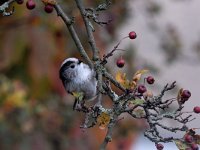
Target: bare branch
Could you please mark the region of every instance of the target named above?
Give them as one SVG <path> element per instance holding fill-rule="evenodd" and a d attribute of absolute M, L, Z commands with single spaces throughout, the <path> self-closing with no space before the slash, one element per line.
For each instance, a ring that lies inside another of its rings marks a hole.
<path fill-rule="evenodd" d="M 81 14 L 84 21 L 88 37 L 89 43 L 92 49 L 93 53 L 93 60 L 95 61 L 99 59 L 99 50 L 97 48 L 93 34 L 93 29 L 92 29 L 90 24 L 91 24 L 89 20 L 86 15 L 86 13 L 82 0 L 75 0 L 78 8 L 79 8 Z"/>
<path fill-rule="evenodd" d="M 120 83 L 119 83 L 113 78 L 111 74 L 109 74 L 106 70 L 104 73 L 103 71 L 103 76 L 105 76 L 105 78 L 106 78 L 111 82 L 117 87 L 124 92 L 126 92 L 126 89 L 121 86 Z"/>
<path fill-rule="evenodd" d="M 112 141 L 112 137 L 114 126 L 115 126 L 117 121 L 118 115 L 115 114 L 113 117 L 113 119 L 111 119 L 110 124 L 109 122 L 107 133 L 105 138 L 103 142 L 100 147 L 100 150 L 105 150 L 108 143 Z"/>
<path fill-rule="evenodd" d="M 13 11 L 7 12 L 6 9 L 9 8 L 10 4 L 13 4 L 11 3 L 15 2 L 15 0 L 10 0 L 6 2 L 0 6 L 0 13 L 4 14 L 2 15 L 4 16 L 8 16 L 12 15 L 14 11 L 14 6 L 12 10 Z"/>
<path fill-rule="evenodd" d="M 91 68 L 93 68 L 93 64 L 87 54 L 83 47 L 81 42 L 73 26 L 73 22 L 74 22 L 72 18 L 71 20 L 63 10 L 59 4 L 55 4 L 54 6 L 56 11 L 57 11 L 58 16 L 60 16 L 66 25 L 77 47 L 79 52 L 80 52 L 80 55 L 84 58 Z"/>

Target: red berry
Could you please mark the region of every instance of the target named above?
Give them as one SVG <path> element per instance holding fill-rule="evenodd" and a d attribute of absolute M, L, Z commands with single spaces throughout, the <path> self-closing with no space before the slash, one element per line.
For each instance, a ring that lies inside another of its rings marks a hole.
<path fill-rule="evenodd" d="M 137 36 L 136 32 L 133 31 L 129 33 L 129 38 L 131 39 L 135 39 Z"/>
<path fill-rule="evenodd" d="M 141 84 L 141 85 L 138 86 L 138 93 L 142 93 L 141 94 L 147 91 L 146 87 L 145 86 Z"/>
<path fill-rule="evenodd" d="M 197 107 L 194 107 L 193 111 L 196 113 L 200 113 L 200 107 L 199 106 L 195 106 Z"/>
<path fill-rule="evenodd" d="M 46 13 L 52 13 L 54 8 L 54 6 L 50 4 L 46 4 L 48 5 L 45 5 L 44 9 Z"/>
<path fill-rule="evenodd" d="M 121 56 L 117 61 L 116 63 L 119 68 L 122 68 L 125 64 L 125 62 L 123 58 Z"/>
<path fill-rule="evenodd" d="M 192 150 L 199 150 L 198 145 L 194 143 L 191 145 Z"/>
<path fill-rule="evenodd" d="M 148 76 L 146 79 L 147 83 L 149 84 L 153 84 L 155 80 L 152 76 Z"/>
<path fill-rule="evenodd" d="M 24 0 L 16 0 L 17 4 L 23 4 Z"/>
<path fill-rule="evenodd" d="M 156 146 L 157 150 L 163 150 L 164 146 L 161 144 L 156 144 Z"/>
<path fill-rule="evenodd" d="M 34 1 L 32 0 L 28 0 L 26 3 L 26 7 L 30 10 L 34 9 L 36 5 Z"/>
<path fill-rule="evenodd" d="M 184 138 L 187 143 L 192 143 L 194 139 L 193 138 L 191 135 L 187 134 L 186 134 Z"/>
<path fill-rule="evenodd" d="M 191 95 L 191 92 L 188 90 L 184 90 L 181 95 L 182 98 L 189 99 Z"/>

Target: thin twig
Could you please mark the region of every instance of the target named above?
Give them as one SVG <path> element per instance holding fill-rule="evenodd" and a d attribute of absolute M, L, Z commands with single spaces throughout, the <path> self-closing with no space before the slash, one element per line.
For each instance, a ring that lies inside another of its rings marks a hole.
<path fill-rule="evenodd" d="M 79 52 L 80 52 L 80 55 L 84 58 L 91 68 L 93 68 L 93 64 L 90 59 L 83 47 L 79 38 L 73 26 L 73 19 L 70 19 L 67 15 L 63 10 L 59 4 L 55 4 L 54 6 L 56 11 L 57 11 L 58 16 L 60 16 L 66 25 L 69 31 L 71 36 L 77 47 Z"/>
<path fill-rule="evenodd" d="M 126 37 L 122 38 L 117 44 L 118 45 L 115 45 L 113 49 L 107 54 L 103 56 L 103 61 L 102 59 L 101 64 L 105 65 L 107 63 L 107 59 L 112 56 L 113 56 L 113 54 L 116 50 L 120 50 L 122 49 L 118 49 L 118 47 L 124 39 L 128 38 Z"/>
<path fill-rule="evenodd" d="M 92 49 L 93 53 L 93 60 L 95 61 L 99 59 L 99 50 L 97 48 L 93 34 L 93 30 L 91 26 L 91 24 L 89 20 L 86 15 L 86 13 L 82 0 L 75 0 L 78 8 L 79 8 L 81 14 L 84 21 L 88 37 L 89 43 Z"/>

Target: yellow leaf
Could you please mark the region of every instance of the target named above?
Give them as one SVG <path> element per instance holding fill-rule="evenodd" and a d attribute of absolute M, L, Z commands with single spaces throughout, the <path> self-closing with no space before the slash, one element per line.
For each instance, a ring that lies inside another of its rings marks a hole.
<path fill-rule="evenodd" d="M 178 91 L 177 100 L 180 105 L 181 103 L 181 97 L 183 90 L 183 88 L 182 88 Z"/>
<path fill-rule="evenodd" d="M 122 71 L 118 71 L 116 74 L 116 79 L 120 84 L 125 82 L 126 80 L 126 74 L 121 72 Z"/>
<path fill-rule="evenodd" d="M 136 86 L 136 82 L 132 81 L 130 81 L 126 78 L 126 74 L 119 71 L 118 71 L 116 75 L 116 79 L 120 84 L 122 86 L 127 89 L 134 89 Z"/>
<path fill-rule="evenodd" d="M 199 145 L 200 145 L 200 135 L 196 135 L 198 134 L 194 135 L 195 143 Z"/>
<path fill-rule="evenodd" d="M 150 71 L 146 69 L 141 69 L 143 70 L 138 70 L 135 74 L 135 75 L 138 74 L 142 74 L 142 75 Z"/>
<path fill-rule="evenodd" d="M 185 149 L 190 147 L 186 144 L 186 142 L 179 140 L 174 140 L 175 143 L 179 150 L 187 150 Z"/>
<path fill-rule="evenodd" d="M 133 82 L 134 81 L 136 82 L 140 80 L 142 75 L 148 72 L 148 70 L 144 69 L 140 70 L 139 70 L 134 74 L 133 78 Z"/>
<path fill-rule="evenodd" d="M 98 124 L 100 129 L 105 129 L 109 123 L 110 121 L 110 115 L 104 112 L 102 112 L 97 118 L 97 124 Z"/>

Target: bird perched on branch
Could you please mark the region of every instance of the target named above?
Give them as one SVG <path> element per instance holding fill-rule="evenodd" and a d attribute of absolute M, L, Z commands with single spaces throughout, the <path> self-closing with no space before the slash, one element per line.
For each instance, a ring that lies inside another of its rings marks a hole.
<path fill-rule="evenodd" d="M 82 93 L 81 104 L 84 104 L 85 101 L 91 100 L 95 98 L 97 94 L 97 81 L 95 76 L 95 71 L 88 66 L 88 65 L 84 63 L 80 60 L 76 58 L 67 58 L 62 62 L 59 73 L 60 78 L 62 81 L 64 87 L 67 92 L 75 96 L 76 97 L 73 109 L 76 109 L 77 106 L 80 102 L 79 98 L 77 98 L 77 94 L 79 97 Z"/>

